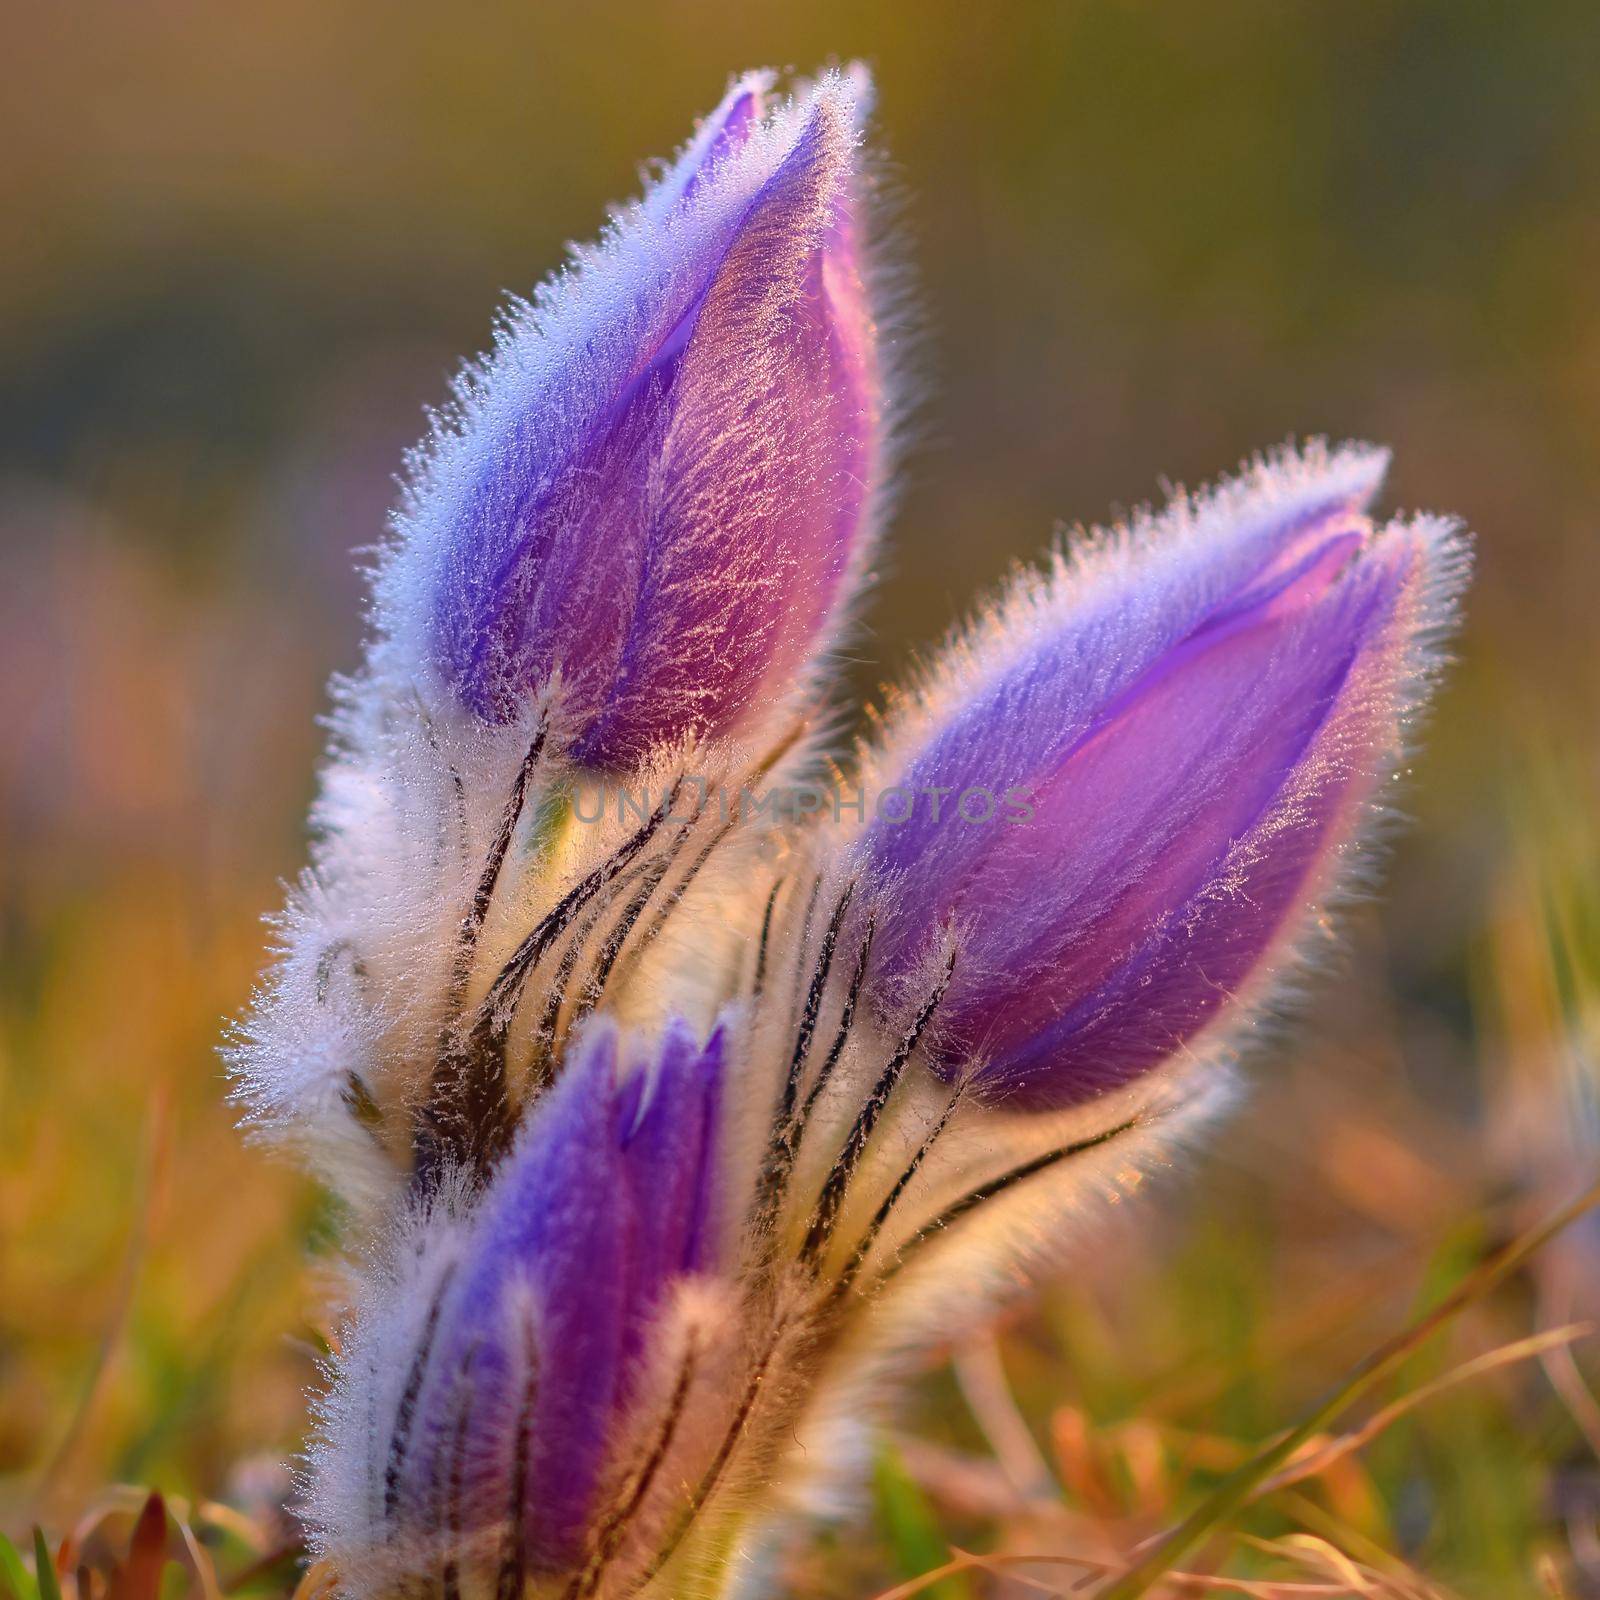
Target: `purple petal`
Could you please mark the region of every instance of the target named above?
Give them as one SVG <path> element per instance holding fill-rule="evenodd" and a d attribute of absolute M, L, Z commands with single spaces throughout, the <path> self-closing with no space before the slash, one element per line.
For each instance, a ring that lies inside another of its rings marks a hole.
<path fill-rule="evenodd" d="M 664 216 L 672 209 L 687 203 L 724 160 L 739 150 L 750 137 L 764 113 L 776 74 L 761 71 L 748 73 L 734 80 L 720 105 L 704 119 L 682 154 L 646 197 L 642 209 L 654 216 Z"/>
<path fill-rule="evenodd" d="M 624 1182 L 612 1111 L 615 1038 L 603 1032 L 542 1110 L 489 1194 L 474 1230 L 470 1258 L 451 1294 L 435 1360 L 430 1402 L 441 1413 L 431 1428 L 442 1435 L 453 1426 L 452 1408 L 471 1406 L 470 1429 L 486 1469 L 471 1498 L 490 1520 L 506 1515 L 517 1426 L 526 1426 L 529 1443 L 526 1533 L 532 1566 L 559 1566 L 577 1555 L 604 1460 L 611 1417 L 618 1395 L 630 1307 L 627 1298 L 629 1213 L 612 1200 Z M 517 1398 L 506 1378 L 530 1361 L 536 1373 L 532 1414 L 519 1423 L 508 1411 Z M 452 1389 L 448 1380 L 455 1370 L 467 1376 Z"/>
<path fill-rule="evenodd" d="M 520 1447 L 526 1472 L 521 1520 L 530 1568 L 559 1570 L 580 1559 L 597 1495 L 650 1324 L 682 1277 L 719 1266 L 708 1215 L 714 1196 L 723 1047 L 720 1031 L 702 1049 L 685 1025 L 672 1023 L 648 1067 L 619 1080 L 619 1044 L 613 1026 L 592 1025 L 499 1171 L 473 1219 L 462 1265 L 444 1298 L 422 1385 L 406 1474 L 408 1514 L 434 1527 L 450 1516 L 471 1529 L 499 1526 L 509 1517 Z"/>
<path fill-rule="evenodd" d="M 796 695 L 831 640 L 866 560 L 882 469 L 882 399 L 857 243 L 861 184 L 855 144 L 866 90 L 860 78 L 832 75 L 798 106 L 759 121 L 765 76 L 741 80 L 645 202 L 622 216 L 609 239 L 512 322 L 493 361 L 470 378 L 459 416 L 434 439 L 379 582 L 379 619 L 398 640 L 419 604 L 430 640 L 425 649 L 445 684 L 477 718 L 504 723 L 555 682 L 569 753 L 596 766 L 625 766 L 684 736 L 735 731 Z"/>
<path fill-rule="evenodd" d="M 678 1020 L 669 1023 L 657 1052 L 654 1074 L 638 1074 L 643 1102 L 635 1108 L 624 1107 L 620 1123 L 630 1201 L 637 1222 L 633 1240 L 633 1295 L 642 1302 L 653 1301 L 672 1278 L 711 1267 L 717 1261 L 714 1208 L 724 1033 L 718 1028 L 702 1048 L 688 1024 Z"/>

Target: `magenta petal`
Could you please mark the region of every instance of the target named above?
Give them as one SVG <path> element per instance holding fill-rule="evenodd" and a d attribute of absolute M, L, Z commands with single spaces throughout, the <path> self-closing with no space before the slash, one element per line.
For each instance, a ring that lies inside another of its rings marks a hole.
<path fill-rule="evenodd" d="M 1204 542 L 1183 536 L 1114 552 L 1098 586 L 1023 591 L 929 691 L 920 717 L 874 770 L 875 785 L 946 793 L 941 820 L 922 802 L 907 823 L 873 822 L 851 850 L 848 868 L 878 885 L 874 982 L 883 1005 L 924 981 L 931 948 L 953 935 L 956 967 L 940 1013 L 940 1060 L 950 1070 L 976 1063 L 984 1090 L 1026 1104 L 1065 1105 L 1127 1082 L 1186 1048 L 1264 973 L 1301 911 L 1326 890 L 1335 852 L 1350 839 L 1398 744 L 1398 722 L 1425 630 L 1456 574 L 1456 547 L 1446 533 L 1373 535 L 1356 500 L 1325 496 L 1313 515 L 1283 514 L 1275 530 L 1261 503 L 1293 504 L 1268 472 L 1254 494 L 1221 499 L 1229 515 Z M 964 823 L 954 798 L 972 787 L 1010 797 L 1017 820 Z"/>
<path fill-rule="evenodd" d="M 964 949 L 964 970 L 946 1020 L 969 1049 L 995 1053 L 985 1081 L 997 1090 L 1028 1092 L 1044 1069 L 1046 1099 L 1057 1084 L 1070 1084 L 1072 1099 L 1124 1082 L 1169 1056 L 1244 982 L 1274 936 L 1327 820 L 1322 806 L 1312 807 L 1245 871 L 1227 875 L 1234 844 L 1256 830 L 1305 760 L 1344 686 L 1366 633 L 1384 612 L 1371 600 L 1365 607 L 1325 606 L 1305 620 L 1257 615 L 1197 641 L 1196 649 L 1140 687 L 1036 792 L 1033 820 L 1005 831 L 952 910 L 972 934 Z M 1006 927 L 1006 908 L 1030 889 L 1050 907 L 1050 924 L 1021 939 Z M 1043 895 L 1037 882 L 1042 864 L 1055 866 Z"/>
<path fill-rule="evenodd" d="M 840 125 L 818 116 L 755 202 L 704 297 L 673 377 L 666 434 L 651 464 L 654 481 L 637 602 L 606 705 L 574 748 L 581 760 L 621 766 L 681 733 L 731 729 L 765 697 L 784 698 L 802 681 L 808 659 L 840 606 L 842 587 L 862 555 L 861 536 L 874 483 L 880 411 L 858 268 L 833 213 L 845 209 Z"/>

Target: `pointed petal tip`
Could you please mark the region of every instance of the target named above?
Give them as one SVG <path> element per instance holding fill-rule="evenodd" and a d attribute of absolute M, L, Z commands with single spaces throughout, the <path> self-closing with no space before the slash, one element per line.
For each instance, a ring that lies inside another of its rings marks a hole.
<path fill-rule="evenodd" d="M 1393 520 L 1378 531 L 1370 547 L 1370 558 L 1386 564 L 1394 574 L 1396 595 L 1390 625 L 1400 657 L 1392 668 L 1407 715 L 1421 707 L 1435 678 L 1450 659 L 1450 645 L 1460 623 L 1462 600 L 1473 570 L 1474 548 L 1471 534 L 1460 520 L 1434 514 L 1420 514 Z"/>
<path fill-rule="evenodd" d="M 774 136 L 787 145 L 799 145 L 809 137 L 820 139 L 819 152 L 840 166 L 852 162 L 874 102 L 871 75 L 861 63 L 852 63 L 843 68 L 831 67 L 810 80 L 796 80 L 791 96 L 773 115 Z"/>
<path fill-rule="evenodd" d="M 695 136 L 690 142 L 690 149 L 699 148 L 702 152 L 719 142 L 741 143 L 769 113 L 778 76 L 774 70 L 764 68 L 747 71 L 731 78 L 721 103 L 697 124 Z"/>
<path fill-rule="evenodd" d="M 817 78 L 813 94 L 819 101 L 825 98 L 838 106 L 852 130 L 859 134 L 872 112 L 875 100 L 875 86 L 871 70 L 861 60 L 851 60 L 839 66 L 829 68 Z"/>
<path fill-rule="evenodd" d="M 1213 518 L 1235 525 L 1252 513 L 1284 521 L 1319 511 L 1326 513 L 1368 513 L 1382 489 L 1392 457 L 1389 448 L 1355 441 L 1330 446 L 1325 439 L 1313 437 L 1300 443 L 1291 442 L 1246 460 L 1238 471 L 1188 495 L 1176 495 L 1170 509 L 1181 514 L 1185 506 L 1196 523 Z"/>
<path fill-rule="evenodd" d="M 1286 453 L 1309 479 L 1321 478 L 1333 493 L 1366 510 L 1381 491 L 1392 460 L 1390 447 L 1357 440 L 1346 441 L 1330 447 L 1325 439 L 1316 438 Z"/>

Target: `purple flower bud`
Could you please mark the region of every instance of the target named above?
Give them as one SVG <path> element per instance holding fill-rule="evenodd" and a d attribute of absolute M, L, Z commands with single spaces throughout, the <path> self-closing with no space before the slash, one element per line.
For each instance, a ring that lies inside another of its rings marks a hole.
<path fill-rule="evenodd" d="M 636 1443 L 627 1430 L 653 1421 L 656 1401 L 640 1392 L 671 1318 L 682 1335 L 684 1287 L 719 1269 L 725 1251 L 717 1185 L 725 1035 L 719 1027 L 702 1048 L 684 1023 L 672 1023 L 651 1058 L 624 1064 L 614 1025 L 593 1026 L 466 1222 L 421 1252 L 425 1263 L 364 1315 L 328 1410 L 329 1438 L 316 1489 L 327 1541 L 349 1568 L 389 1543 L 402 1570 L 427 1570 L 430 1549 L 478 1569 L 491 1588 L 508 1574 L 573 1570 L 590 1553 L 603 1495 L 617 1486 L 618 1462 Z M 366 1418 L 366 1428 L 351 1436 L 350 1417 Z"/>
<path fill-rule="evenodd" d="M 928 964 L 953 947 L 954 968 L 940 1014 L 945 1070 L 976 1064 L 980 1088 L 1026 1105 L 1067 1105 L 1126 1083 L 1184 1049 L 1258 987 L 1311 905 L 1324 900 L 1403 744 L 1402 729 L 1431 663 L 1429 645 L 1465 574 L 1464 548 L 1448 525 L 1426 519 L 1375 530 L 1365 514 L 1386 462 L 1378 451 L 1288 456 L 1059 562 L 1050 576 L 1025 580 L 940 669 L 870 769 L 879 812 L 848 852 L 849 870 L 878 883 L 874 983 L 881 1002 L 921 983 Z"/>
<path fill-rule="evenodd" d="M 641 202 L 641 210 L 655 222 L 665 222 L 675 209 L 690 199 L 720 163 L 741 148 L 762 119 L 777 75 L 769 71 L 754 71 L 734 79 L 720 105 L 702 121 L 693 138 Z"/>
<path fill-rule="evenodd" d="M 687 735 L 734 732 L 811 689 L 817 658 L 835 638 L 869 555 L 883 472 L 883 402 L 859 248 L 862 183 L 857 146 L 867 95 L 864 73 L 829 74 L 799 100 L 763 116 L 769 74 L 739 80 L 684 153 L 640 203 L 618 215 L 601 242 L 508 319 L 492 357 L 462 380 L 457 405 L 423 455 L 378 586 L 379 623 L 407 670 L 436 671 L 448 693 L 486 723 L 505 724 L 552 686 L 568 753 L 584 763 L 619 768 Z"/>

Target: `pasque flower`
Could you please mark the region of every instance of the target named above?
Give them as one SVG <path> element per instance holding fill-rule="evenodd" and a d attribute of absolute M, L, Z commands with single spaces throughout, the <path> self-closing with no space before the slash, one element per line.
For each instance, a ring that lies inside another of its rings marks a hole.
<path fill-rule="evenodd" d="M 462 381 L 458 406 L 425 448 L 378 587 L 379 618 L 449 693 L 485 722 L 504 723 L 558 679 L 563 738 L 580 761 L 626 767 L 685 734 L 733 730 L 792 696 L 837 630 L 852 581 L 867 564 L 881 482 L 883 407 L 859 241 L 863 179 L 855 152 L 866 92 L 860 75 L 833 75 L 796 103 L 764 119 L 765 74 L 739 80 L 674 169 L 559 280 L 508 316 L 494 354 Z"/>
<path fill-rule="evenodd" d="M 854 808 L 719 805 L 713 793 L 817 774 L 821 660 L 864 581 L 882 491 L 886 409 L 861 271 L 863 75 L 852 69 L 769 109 L 770 77 L 741 78 L 679 159 L 593 250 L 512 318 L 423 453 L 374 586 L 376 629 L 364 672 L 340 688 L 312 865 L 281 922 L 282 950 L 232 1056 L 255 1125 L 300 1150 L 349 1203 L 356 1278 L 307 1479 L 316 1542 L 352 1596 L 687 1595 L 751 1584 L 781 1516 L 843 1469 L 903 1350 L 953 1333 L 1060 1251 L 1088 1200 L 1124 1186 L 1218 1101 L 1236 1054 L 1350 881 L 1431 686 L 1468 563 L 1452 523 L 1374 516 L 1386 457 L 1369 448 L 1283 450 L 1221 486 L 1072 545 L 1014 583 L 886 712 L 853 766 Z M 629 769 L 639 802 L 597 821 L 574 802 L 576 773 Z"/>

